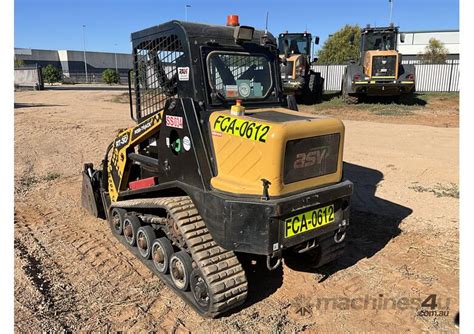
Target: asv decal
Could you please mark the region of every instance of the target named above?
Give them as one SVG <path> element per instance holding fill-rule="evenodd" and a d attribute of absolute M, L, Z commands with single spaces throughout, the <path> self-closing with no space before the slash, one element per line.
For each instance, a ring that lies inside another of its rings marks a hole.
<path fill-rule="evenodd" d="M 309 151 L 310 152 L 304 153 L 300 153 L 296 155 L 296 160 L 295 160 L 293 165 L 294 169 L 296 169 L 308 167 L 312 166 L 316 164 L 322 164 L 324 160 L 324 159 L 328 157 L 328 149 L 326 148 L 314 148 Z"/>
<path fill-rule="evenodd" d="M 119 148 L 128 143 L 129 136 L 128 133 L 125 133 L 123 136 L 117 139 L 116 139 L 115 143 L 115 147 L 118 148 Z"/>
<path fill-rule="evenodd" d="M 183 129 L 183 118 L 178 116 L 176 116 L 166 115 L 166 126 L 169 127 L 178 128 Z"/>

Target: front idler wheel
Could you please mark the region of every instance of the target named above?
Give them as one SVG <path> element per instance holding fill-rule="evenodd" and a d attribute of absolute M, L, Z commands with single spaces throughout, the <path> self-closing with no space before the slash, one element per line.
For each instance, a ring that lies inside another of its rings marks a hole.
<path fill-rule="evenodd" d="M 210 290 L 200 270 L 197 268 L 192 271 L 190 279 L 190 286 L 193 296 L 195 300 L 199 306 L 204 312 L 209 310 L 211 298 Z"/>
<path fill-rule="evenodd" d="M 126 210 L 119 208 L 113 208 L 111 212 L 109 220 L 111 227 L 113 231 L 116 235 L 122 235 L 123 233 L 123 223 L 125 219 L 126 211 Z"/>
<path fill-rule="evenodd" d="M 173 254 L 170 260 L 170 271 L 172 280 L 177 289 L 184 291 L 187 291 L 189 287 L 190 277 L 192 270 L 193 270 L 192 265 L 192 260 L 188 253 L 184 251 L 180 251 L 174 254 Z"/>
<path fill-rule="evenodd" d="M 140 255 L 145 259 L 149 259 L 151 255 L 152 245 L 153 242 L 155 238 L 155 230 L 150 226 L 141 226 L 137 231 L 137 235 L 136 233 L 137 239 L 137 245 Z"/>
<path fill-rule="evenodd" d="M 169 268 L 170 259 L 174 252 L 174 250 L 169 239 L 165 237 L 157 238 L 153 243 L 151 253 L 153 263 L 155 267 L 158 272 L 166 274 Z"/>
<path fill-rule="evenodd" d="M 123 232 L 125 240 L 130 246 L 135 246 L 136 244 L 137 239 L 136 237 L 138 230 L 141 226 L 141 224 L 139 218 L 135 215 L 127 215 L 123 223 Z"/>

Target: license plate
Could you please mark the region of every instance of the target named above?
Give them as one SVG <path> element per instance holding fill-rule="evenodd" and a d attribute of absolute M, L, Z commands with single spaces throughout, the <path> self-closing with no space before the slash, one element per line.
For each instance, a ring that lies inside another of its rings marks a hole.
<path fill-rule="evenodd" d="M 314 209 L 285 219 L 284 225 L 285 231 L 285 238 L 287 238 L 307 232 L 321 227 L 334 222 L 334 205 L 329 205 L 324 207 Z"/>

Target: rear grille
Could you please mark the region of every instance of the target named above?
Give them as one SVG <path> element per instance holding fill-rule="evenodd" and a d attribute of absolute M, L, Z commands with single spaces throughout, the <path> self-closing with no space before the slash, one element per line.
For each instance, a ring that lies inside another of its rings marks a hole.
<path fill-rule="evenodd" d="M 285 184 L 334 173 L 337 171 L 339 151 L 340 133 L 332 134 L 288 141 L 286 145 L 283 179 Z"/>
<path fill-rule="evenodd" d="M 396 60 L 396 56 L 374 56 L 372 59 L 372 76 L 376 77 L 379 76 L 389 76 L 394 77 L 396 72 L 396 67 L 397 63 Z"/>

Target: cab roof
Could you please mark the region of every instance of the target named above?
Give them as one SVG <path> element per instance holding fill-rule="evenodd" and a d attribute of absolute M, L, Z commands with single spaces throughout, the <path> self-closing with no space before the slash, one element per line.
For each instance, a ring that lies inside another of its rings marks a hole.
<path fill-rule="evenodd" d="M 231 26 L 205 24 L 188 22 L 176 20 L 174 20 L 162 24 L 138 31 L 131 34 L 131 38 L 132 42 L 146 38 L 149 36 L 159 33 L 167 33 L 171 34 L 174 32 L 180 32 L 184 33 L 187 39 L 191 42 L 195 41 L 199 44 L 204 44 L 213 40 L 227 44 L 235 44 L 234 34 L 235 27 Z M 265 33 L 264 31 L 255 29 L 252 41 L 249 42 L 260 44 L 261 38 Z M 267 32 L 267 38 L 275 42 L 274 36 L 269 32 Z"/>

